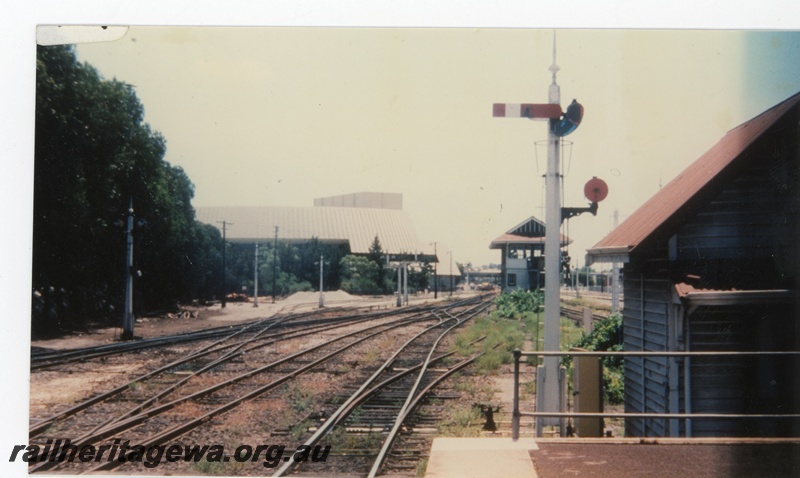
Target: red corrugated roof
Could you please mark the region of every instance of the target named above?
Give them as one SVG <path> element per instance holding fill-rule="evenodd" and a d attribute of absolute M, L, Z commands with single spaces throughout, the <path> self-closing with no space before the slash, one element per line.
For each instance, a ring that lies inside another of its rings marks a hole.
<path fill-rule="evenodd" d="M 797 94 L 747 122 L 731 130 L 715 145 L 658 192 L 625 220 L 625 221 L 589 250 L 589 254 L 597 259 L 606 254 L 619 254 L 621 249 L 630 252 L 652 234 L 657 228 L 676 214 L 687 202 L 698 194 L 701 190 L 771 126 L 800 101 L 800 94 Z"/>

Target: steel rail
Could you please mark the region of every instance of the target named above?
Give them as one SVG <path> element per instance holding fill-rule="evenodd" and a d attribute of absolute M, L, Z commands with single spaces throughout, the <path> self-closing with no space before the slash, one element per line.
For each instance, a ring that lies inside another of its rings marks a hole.
<path fill-rule="evenodd" d="M 315 445 L 339 423 L 346 418 L 348 414 L 354 410 L 356 404 L 363 396 L 371 391 L 370 387 L 377 382 L 378 378 L 386 371 L 402 352 L 421 336 L 442 325 L 443 319 L 440 318 L 440 323 L 427 328 L 410 338 L 391 355 L 369 378 L 363 382 L 355 392 L 338 407 L 328 418 L 302 445 L 312 447 Z M 298 464 L 291 460 L 286 462 L 274 472 L 272 476 L 283 476 L 294 468 Z M 484 296 L 479 296 L 482 300 Z"/>
<path fill-rule="evenodd" d="M 240 343 L 231 345 L 232 349 L 222 356 L 216 359 L 162 390 L 123 414 L 113 417 L 98 425 L 93 429 L 77 439 L 76 441 L 83 440 L 102 429 L 140 412 L 189 381 L 205 372 L 234 359 L 253 350 L 277 343 L 281 341 L 306 335 L 310 332 L 320 332 L 348 326 L 364 321 L 374 320 L 374 317 L 340 324 L 333 324 L 328 326 L 320 325 L 301 330 L 287 331 L 268 338 L 266 342 L 250 347 L 242 351 L 241 349 L 246 345 L 260 339 L 269 329 L 263 329 L 254 336 Z"/>
<path fill-rule="evenodd" d="M 281 341 L 304 336 L 310 333 L 324 332 L 364 322 L 375 320 L 374 316 L 361 319 L 327 325 L 316 325 L 305 329 L 288 331 L 264 339 L 260 337 L 268 330 L 266 328 L 253 337 L 234 345 L 226 354 L 212 361 L 175 383 L 167 387 L 145 401 L 137 405 L 126 413 L 104 424 L 105 425 L 114 421 L 118 421 L 144 409 L 173 391 L 193 378 L 203 373 L 257 349 L 272 345 Z M 245 346 L 258 340 L 268 340 L 242 350 Z"/>
<path fill-rule="evenodd" d="M 476 315 L 490 306 L 492 304 L 487 304 L 478 308 L 479 310 L 469 317 L 462 320 L 457 320 L 457 323 L 442 332 L 433 344 L 429 353 L 420 371 L 414 384 L 408 394 L 407 398 L 398 415 L 392 428 L 384 442 L 382 447 L 368 475 L 368 478 L 373 478 L 377 475 L 400 428 L 403 421 L 411 409 L 411 405 L 425 375 L 433 353 L 443 337 L 455 328 Z"/>
<path fill-rule="evenodd" d="M 128 388 L 131 383 L 145 380 L 178 366 L 182 365 L 210 353 L 234 346 L 232 345 L 223 346 L 218 349 L 212 348 L 238 335 L 244 333 L 246 329 L 240 329 L 229 335 L 190 354 L 144 374 L 125 384 L 119 386 L 109 391 L 86 400 L 63 411 L 42 420 L 32 425 L 29 429 L 29 437 L 34 437 L 46 430 L 50 425 L 59 420 L 75 414 L 97 403 L 101 402 L 122 392 Z"/>
<path fill-rule="evenodd" d="M 371 398 L 384 388 L 400 379 L 417 371 L 422 367 L 423 363 L 420 363 L 400 372 L 395 375 L 384 380 L 362 394 L 349 407 L 345 409 L 335 422 L 333 426 L 340 424 L 359 406 Z M 431 359 L 431 363 L 435 363 L 443 359 L 455 354 L 455 352 L 447 352 Z M 469 344 L 471 345 L 485 340 L 486 336 L 482 336 Z"/>
<path fill-rule="evenodd" d="M 250 328 L 260 323 L 255 322 L 237 330 L 225 337 L 186 356 L 136 378 L 107 392 L 86 400 L 68 409 L 46 418 L 32 425 L 29 429 L 29 437 L 34 437 L 42 433 L 51 425 L 58 420 L 66 418 L 127 390 L 132 383 L 142 382 L 170 369 L 213 353 L 237 346 L 237 344 L 225 345 L 215 349 L 212 348 L 245 332 Z M 400 314 L 399 310 L 381 313 L 373 313 L 365 315 L 346 316 L 342 318 L 323 319 L 322 321 L 312 321 L 308 323 L 317 324 L 310 328 L 280 332 L 272 336 L 272 338 L 281 336 L 285 339 L 293 338 L 311 331 L 347 326 L 364 321 L 374 320 L 382 317 Z M 296 316 L 286 316 L 285 320 L 291 319 Z M 308 324 L 305 322 L 300 324 L 292 324 L 298 326 Z M 409 313 L 408 308 L 401 313 Z M 273 325 L 269 324 L 267 329 Z M 247 351 L 257 348 L 253 347 Z"/>
<path fill-rule="evenodd" d="M 269 318 L 232 326 L 223 326 L 175 335 L 156 337 L 130 342 L 118 343 L 60 351 L 35 352 L 31 354 L 31 371 L 52 366 L 111 355 L 167 345 L 177 344 L 189 341 L 205 340 L 228 335 L 233 328 L 236 333 L 264 323 L 266 321 L 273 321 L 277 319 Z M 290 317 L 285 317 L 278 320 L 284 320 Z"/>
<path fill-rule="evenodd" d="M 278 320 L 284 323 L 289 320 L 294 320 L 320 313 L 318 310 L 280 317 L 274 317 L 233 325 L 216 327 L 180 334 L 150 338 L 132 342 L 119 343 L 59 351 L 33 352 L 31 356 L 31 371 L 84 360 L 168 345 L 172 345 L 185 342 L 212 339 L 224 335 L 232 329 L 249 328 L 255 326 L 269 326 L 268 322 Z M 302 322 L 294 322 L 289 326 L 298 327 L 324 322 L 343 321 L 364 317 L 364 313 L 340 317 L 316 319 Z M 371 315 L 378 316 L 405 313 L 412 309 L 407 308 L 402 311 L 376 312 Z"/>
<path fill-rule="evenodd" d="M 286 374 L 275 380 L 206 413 L 199 417 L 175 426 L 143 440 L 141 444 L 146 448 L 162 444 L 168 440 L 175 438 L 203 424 L 219 414 L 229 411 L 245 401 L 255 398 L 272 389 L 309 370 L 325 362 L 358 344 L 376 336 L 383 334 L 388 330 L 404 326 L 414 321 L 398 321 L 399 323 L 394 324 L 382 330 L 371 333 L 339 348 L 314 361 Z M 110 470 L 121 464 L 117 462 L 106 462 L 81 474 Z M 121 430 L 107 430 L 106 437 Z M 349 336 L 364 332 L 363 330 L 346 335 Z M 310 349 L 316 349 L 321 347 L 315 346 Z"/>
<path fill-rule="evenodd" d="M 348 337 L 363 333 L 364 331 L 386 326 L 388 324 L 379 324 L 375 326 L 346 334 L 308 348 L 253 370 L 241 374 L 230 379 L 205 388 L 192 394 L 181 397 L 149 410 L 143 410 L 139 413 L 107 424 L 101 428 L 84 435 L 72 443 L 78 447 L 96 442 L 117 433 L 134 427 L 155 416 L 172 409 L 181 403 L 204 396 L 287 362 L 306 354 Z M 382 333 L 393 328 L 402 326 L 417 320 L 413 314 L 412 317 L 399 319 L 388 327 L 376 333 Z M 43 462 L 34 466 L 30 471 L 40 471 L 52 468 L 59 464 L 56 462 Z M 359 341 L 351 343 L 354 346 Z"/>
<path fill-rule="evenodd" d="M 406 308 L 398 311 L 368 314 L 368 319 L 370 320 L 382 317 L 394 315 L 401 313 L 405 313 L 406 314 L 413 311 L 420 311 L 415 315 L 420 315 L 426 311 L 435 310 L 449 309 L 474 302 L 475 298 L 472 298 L 447 305 L 443 307 L 433 306 L 428 306 L 412 308 Z M 73 408 L 73 413 L 86 408 L 124 389 L 128 386 L 124 385 L 107 393 L 89 400 Z M 198 354 L 193 354 L 162 367 L 156 371 L 143 375 L 135 380 L 138 381 L 175 366 L 197 358 Z M 136 416 L 125 422 L 128 425 L 124 428 L 128 428 L 135 425 L 134 421 L 138 421 L 143 418 L 142 416 L 136 417 Z M 52 423 L 45 419 L 45 421 L 38 423 L 34 427 L 47 427 Z M 113 430 L 104 432 L 103 437 L 108 436 L 108 433 L 113 433 Z M 146 413 L 144 418 L 153 414 L 153 410 L 150 413 Z M 216 344 L 211 344 L 203 349 L 207 349 L 212 347 Z M 371 335 L 373 336 L 385 332 L 385 330 Z M 240 330 L 231 335 L 235 335 L 243 331 Z M 175 402 L 171 402 L 171 406 L 175 406 Z M 354 345 L 362 340 L 353 343 L 350 346 Z M 216 343 L 222 342 L 228 338 L 226 338 Z M 405 325 L 403 323 L 396 325 L 399 326 Z M 163 406 L 158 409 L 160 410 L 164 410 Z M 224 347 L 230 347 L 234 345 L 228 345 Z M 61 413 L 58 417 L 64 417 Z M 94 437 L 97 439 L 101 439 L 102 437 Z M 363 313 L 361 316 L 355 316 L 358 317 L 364 317 Z M 273 366 L 278 365 L 278 363 L 274 363 Z M 211 392 L 208 389 L 204 392 Z M 114 427 L 115 429 L 119 429 L 119 427 Z M 403 321 L 407 319 L 399 319 Z M 210 387 L 214 389 L 218 387 Z M 241 379 L 242 377 L 237 377 Z"/>

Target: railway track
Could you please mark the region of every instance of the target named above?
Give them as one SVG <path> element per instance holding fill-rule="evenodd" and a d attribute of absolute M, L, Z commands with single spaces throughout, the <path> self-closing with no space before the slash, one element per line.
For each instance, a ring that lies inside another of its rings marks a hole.
<path fill-rule="evenodd" d="M 435 370 L 430 367 L 453 353 L 435 354 L 442 339 L 449 333 L 488 308 L 491 302 L 481 302 L 455 314 L 445 311 L 449 318 L 436 314 L 441 322 L 430 326 L 411 338 L 399 348 L 366 380 L 348 396 L 337 396 L 338 407 L 329 402 L 326 409 L 313 429 L 313 433 L 302 445 L 312 447 L 321 444 L 333 448 L 345 443 L 346 447 L 340 448 L 334 459 L 323 468 L 315 466 L 315 472 L 332 473 L 344 471 L 375 477 L 384 467 L 405 471 L 416 466 L 421 455 L 419 446 L 414 446 L 410 454 L 400 452 L 390 455 L 390 451 L 401 432 L 408 433 L 409 429 L 403 425 L 410 421 L 412 413 L 433 388 L 452 374 L 468 365 L 478 356 L 473 357 L 445 369 Z M 296 467 L 297 463 L 290 461 L 279 468 L 273 476 L 284 476 Z M 386 462 L 391 456 L 391 463 Z"/>
<path fill-rule="evenodd" d="M 126 383 L 33 423 L 30 430 L 31 443 L 45 445 L 68 436 L 74 446 L 112 447 L 122 439 L 145 447 L 161 445 L 187 435 L 208 444 L 228 419 L 246 408 L 249 413 L 258 413 L 261 406 L 275 406 L 291 384 L 327 380 L 339 373 L 352 383 L 359 383 L 365 376 L 377 374 L 377 365 L 359 363 L 345 357 L 359 353 L 376 342 L 414 335 L 402 349 L 414 349 L 417 357 L 428 349 L 424 370 L 434 357 L 433 350 L 419 345 L 426 341 L 437 341 L 434 337 L 463 323 L 469 314 L 490 303 L 484 297 L 474 303 L 464 301 L 442 307 L 427 306 L 317 320 L 307 315 L 250 323 L 213 341 L 204 336 L 191 340 L 202 341 L 198 348 Z M 49 461 L 31 464 L 29 472 L 64 471 L 80 473 L 106 471 L 120 467 L 123 471 L 135 465 L 117 460 L 90 464 Z M 418 379 L 415 394 L 432 378 Z M 154 350 L 177 343 L 169 340 L 160 345 L 148 344 Z M 356 363 L 344 374 L 340 373 L 341 367 Z M 417 358 L 403 358 L 408 363 L 410 369 Z M 399 350 L 390 362 L 398 365 Z M 125 354 L 128 350 L 115 350 L 114 354 Z M 87 351 L 93 361 L 99 357 Z M 279 415 L 269 412 L 271 418 Z"/>

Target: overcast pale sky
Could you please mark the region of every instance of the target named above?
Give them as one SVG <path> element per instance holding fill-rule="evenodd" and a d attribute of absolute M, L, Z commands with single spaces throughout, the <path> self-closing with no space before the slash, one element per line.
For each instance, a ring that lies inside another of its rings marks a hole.
<path fill-rule="evenodd" d="M 196 186 L 195 206 L 311 206 L 315 197 L 362 191 L 401 192 L 422 241 L 448 245 L 460 262 L 499 262 L 499 252 L 487 249 L 491 240 L 533 214 L 544 220 L 543 180 L 546 149 L 537 143 L 546 139 L 546 122 L 492 118 L 492 102 L 547 102 L 554 30 L 483 28 L 290 28 L 132 27 L 120 41 L 79 45 L 78 58 L 95 66 L 103 76 L 133 84 L 145 108 L 147 122 L 167 138 L 167 162 L 183 167 Z M 586 108 L 583 122 L 564 148 L 565 206 L 586 206 L 582 185 L 594 175 L 606 180 L 611 191 L 595 217 L 584 215 L 569 221 L 572 257 L 582 259 L 586 250 L 611 230 L 615 209 L 623 219 L 725 134 L 728 130 L 800 90 L 800 37 L 797 33 L 717 31 L 561 30 L 555 32 L 563 108 L 575 97 Z"/>

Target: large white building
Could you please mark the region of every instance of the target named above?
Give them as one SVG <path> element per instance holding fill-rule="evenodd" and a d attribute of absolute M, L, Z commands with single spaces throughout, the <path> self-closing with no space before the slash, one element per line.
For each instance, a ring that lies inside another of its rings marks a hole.
<path fill-rule="evenodd" d="M 297 242 L 306 242 L 315 238 L 323 243 L 345 245 L 351 254 L 367 254 L 376 236 L 380 239 L 383 252 L 400 259 L 413 260 L 415 256 L 421 260 L 435 261 L 434 246 L 419 239 L 410 216 L 402 208 L 402 194 L 361 192 L 353 194 L 314 199 L 315 207 L 196 207 L 196 216 L 198 220 L 222 229 L 224 221 L 226 225 L 226 239 L 233 243 L 264 243 L 274 240 L 277 227 L 277 236 L 280 241 Z"/>

